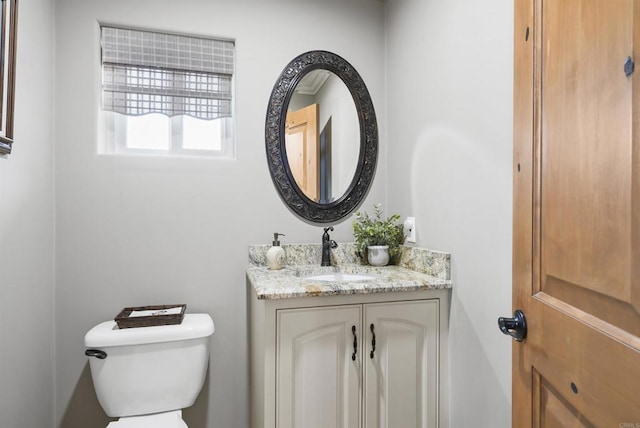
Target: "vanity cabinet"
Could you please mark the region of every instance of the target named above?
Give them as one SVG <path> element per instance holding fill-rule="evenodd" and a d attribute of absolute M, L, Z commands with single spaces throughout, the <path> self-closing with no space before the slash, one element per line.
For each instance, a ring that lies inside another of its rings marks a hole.
<path fill-rule="evenodd" d="M 448 403 L 439 397 L 448 395 L 446 377 L 446 331 L 449 295 L 447 290 L 268 300 L 251 299 L 251 427 L 256 428 L 417 428 L 448 427 Z"/>
<path fill-rule="evenodd" d="M 324 428 L 333 426 L 350 427 L 435 427 L 437 422 L 438 299 L 421 301 L 282 310 L 277 313 L 276 382 L 276 417 L 278 428 Z"/>
<path fill-rule="evenodd" d="M 364 363 L 363 385 L 364 399 L 363 403 L 364 427 L 395 428 L 438 427 L 438 360 L 439 356 L 438 341 L 438 322 L 439 300 L 434 299 L 420 301 L 364 305 L 364 328 L 366 349 L 361 353 Z M 375 351 L 372 347 L 375 336 Z"/>
<path fill-rule="evenodd" d="M 277 428 L 292 428 L 297 427 L 320 428 L 339 426 L 346 428 L 358 428 L 360 424 L 360 393 L 362 352 L 358 349 L 362 344 L 357 341 L 361 331 L 361 306 L 339 306 L 331 307 L 280 310 L 277 315 L 276 378 L 276 408 Z"/>

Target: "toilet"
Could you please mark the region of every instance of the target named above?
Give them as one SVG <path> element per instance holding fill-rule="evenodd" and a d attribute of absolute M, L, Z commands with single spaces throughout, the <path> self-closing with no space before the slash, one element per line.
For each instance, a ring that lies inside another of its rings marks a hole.
<path fill-rule="evenodd" d="M 84 340 L 94 386 L 98 400 L 107 415 L 119 419 L 108 424 L 107 428 L 188 428 L 182 417 L 182 409 L 192 406 L 203 386 L 209 359 L 209 342 L 214 330 L 214 324 L 209 314 L 185 314 L 181 324 L 149 327 L 120 329 L 114 321 L 103 322 L 92 328 L 85 336 Z"/>

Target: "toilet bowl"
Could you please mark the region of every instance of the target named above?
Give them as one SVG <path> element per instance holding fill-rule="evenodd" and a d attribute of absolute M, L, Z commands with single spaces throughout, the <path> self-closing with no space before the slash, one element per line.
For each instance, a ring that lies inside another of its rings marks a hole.
<path fill-rule="evenodd" d="M 108 428 L 187 428 L 186 423 L 182 419 L 182 409 L 192 406 L 203 385 L 209 359 L 209 342 L 214 330 L 213 322 L 209 314 L 185 314 L 182 324 L 137 328 L 119 329 L 114 321 L 103 322 L 90 330 L 85 336 L 86 354 L 89 358 L 92 379 L 98 400 L 107 415 L 120 418 L 109 424 Z"/>

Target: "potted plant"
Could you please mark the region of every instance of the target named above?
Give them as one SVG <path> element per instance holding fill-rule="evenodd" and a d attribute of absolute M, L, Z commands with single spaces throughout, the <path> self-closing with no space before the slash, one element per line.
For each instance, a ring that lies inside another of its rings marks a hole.
<path fill-rule="evenodd" d="M 399 253 L 400 247 L 404 242 L 405 237 L 403 226 L 399 221 L 400 217 L 397 213 L 385 219 L 382 216 L 381 203 L 374 206 L 374 214 L 371 216 L 365 212 L 365 213 L 356 212 L 354 216 L 353 227 L 356 248 L 360 256 L 371 265 L 376 266 L 384 266 L 388 264 L 390 260 Z"/>

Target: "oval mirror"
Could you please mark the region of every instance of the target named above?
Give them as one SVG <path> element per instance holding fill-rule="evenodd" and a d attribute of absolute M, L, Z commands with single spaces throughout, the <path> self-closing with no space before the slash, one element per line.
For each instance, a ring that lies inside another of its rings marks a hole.
<path fill-rule="evenodd" d="M 368 192 L 375 172 L 378 145 L 377 126 L 374 108 L 366 86 L 358 73 L 346 60 L 335 54 L 325 51 L 311 51 L 297 57 L 286 66 L 275 85 L 269 101 L 266 124 L 266 149 L 271 176 L 282 199 L 293 212 L 308 221 L 321 223 L 334 222 L 346 216 L 358 207 Z"/>

